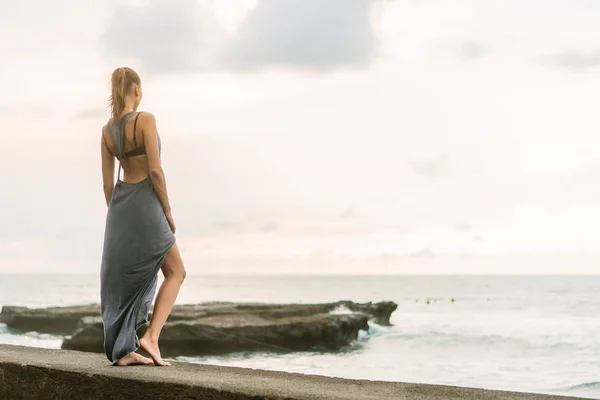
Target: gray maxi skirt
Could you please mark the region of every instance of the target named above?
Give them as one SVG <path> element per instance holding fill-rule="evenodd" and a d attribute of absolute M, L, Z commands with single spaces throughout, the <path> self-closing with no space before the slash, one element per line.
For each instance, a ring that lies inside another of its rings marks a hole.
<path fill-rule="evenodd" d="M 136 331 L 140 326 L 148 322 L 148 316 L 157 286 L 157 275 L 171 246 L 176 242 L 153 186 L 151 179 L 148 177 L 139 183 L 128 183 L 118 179 L 109 204 L 105 229 L 101 266 L 101 310 L 104 327 L 104 348 L 107 358 L 114 364 L 128 353 L 138 350 L 140 343 Z"/>

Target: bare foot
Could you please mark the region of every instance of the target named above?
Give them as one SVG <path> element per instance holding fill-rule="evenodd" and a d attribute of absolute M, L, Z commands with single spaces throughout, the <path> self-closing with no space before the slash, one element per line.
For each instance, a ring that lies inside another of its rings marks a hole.
<path fill-rule="evenodd" d="M 117 366 L 140 365 L 148 365 L 153 364 L 153 361 L 149 358 L 143 356 L 135 352 L 131 352 L 126 355 L 119 360 L 116 364 Z"/>
<path fill-rule="evenodd" d="M 155 340 L 151 340 L 145 336 L 140 339 L 140 344 L 141 348 L 147 352 L 151 356 L 153 361 L 155 365 L 160 366 L 170 366 L 170 363 L 162 359 L 158 345 L 158 342 Z"/>

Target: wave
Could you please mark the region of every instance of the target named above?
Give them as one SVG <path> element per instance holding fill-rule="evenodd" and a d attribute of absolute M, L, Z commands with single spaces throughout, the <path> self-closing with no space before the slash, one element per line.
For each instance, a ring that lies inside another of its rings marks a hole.
<path fill-rule="evenodd" d="M 368 332 L 359 331 L 359 338 L 363 338 L 377 336 L 390 332 L 390 328 L 379 325 L 372 321 L 369 321 L 369 327 Z M 349 315 L 357 313 L 349 309 L 345 305 L 340 305 L 329 312 L 329 314 L 334 315 Z"/>
<path fill-rule="evenodd" d="M 0 323 L 0 335 L 8 335 L 17 337 L 21 337 L 40 340 L 50 340 L 55 341 L 64 339 L 63 335 L 45 333 L 41 333 L 36 331 L 24 331 L 16 330 L 9 328 L 5 323 Z"/>
<path fill-rule="evenodd" d="M 490 334 L 486 335 L 474 335 L 457 333 L 453 333 L 434 331 L 429 332 L 411 333 L 395 333 L 390 336 L 392 337 L 407 340 L 413 340 L 426 339 L 441 340 L 451 342 L 496 342 L 506 340 L 520 340 L 515 338 L 499 335 Z"/>
<path fill-rule="evenodd" d="M 392 330 L 393 328 L 391 327 L 379 325 L 371 321 L 369 321 L 369 326 L 368 335 L 372 337 L 374 337 L 388 334 L 393 331 Z"/>
<path fill-rule="evenodd" d="M 428 332 L 410 333 L 392 332 L 386 336 L 387 339 L 400 340 L 415 345 L 421 345 L 443 347 L 478 347 L 518 349 L 524 351 L 570 351 L 578 344 L 569 342 L 557 341 L 551 342 L 541 341 L 537 341 L 533 338 L 526 339 L 517 337 L 494 334 L 486 334 L 478 335 L 474 334 L 452 333 L 433 331 Z"/>
<path fill-rule="evenodd" d="M 30 331 L 23 334 L 25 335 L 34 338 L 38 339 L 47 340 L 60 340 L 64 339 L 65 336 L 56 334 L 42 333 L 34 331 Z"/>
<path fill-rule="evenodd" d="M 329 314 L 334 315 L 345 315 L 354 314 L 355 312 L 351 310 L 344 305 L 340 305 L 338 306 L 329 312 Z"/>
<path fill-rule="evenodd" d="M 580 384 L 575 385 L 568 388 L 567 391 L 579 391 L 586 390 L 584 391 L 593 390 L 600 390 L 600 381 L 591 381 L 593 382 L 588 382 Z"/>
<path fill-rule="evenodd" d="M 63 340 L 63 336 L 34 332 L 16 332 L 5 326 L 5 324 L 0 324 L 0 344 L 18 345 L 32 347 L 38 347 L 54 349 L 60 349 Z"/>

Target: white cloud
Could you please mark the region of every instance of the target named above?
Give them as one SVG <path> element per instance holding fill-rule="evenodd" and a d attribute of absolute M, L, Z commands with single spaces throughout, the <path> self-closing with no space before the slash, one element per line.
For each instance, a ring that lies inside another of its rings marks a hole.
<path fill-rule="evenodd" d="M 547 56 L 542 58 L 545 62 L 574 71 L 586 71 L 589 69 L 600 67 L 600 50 L 596 50 L 591 52 L 587 52 L 569 51 Z"/>
<path fill-rule="evenodd" d="M 445 177 L 449 172 L 448 159 L 447 155 L 440 155 L 429 159 L 418 161 L 409 161 L 406 166 L 412 171 L 417 174 L 431 179 L 437 179 Z"/>
<path fill-rule="evenodd" d="M 193 71 L 199 67 L 202 61 L 206 59 L 212 45 L 213 34 L 218 26 L 208 7 L 201 7 L 196 0 L 189 0 L 179 1 L 176 6 L 172 4 L 157 0 L 152 0 L 136 6 L 132 5 L 121 6 L 115 9 L 113 14 L 109 21 L 103 40 L 106 54 L 117 59 L 139 61 L 147 73 L 154 74 L 158 73 L 169 74 Z"/>
<path fill-rule="evenodd" d="M 329 70 L 338 67 L 367 66 L 376 55 L 378 41 L 372 19 L 373 7 L 381 0 L 324 0 L 309 2 L 302 0 L 262 0 L 241 25 L 233 40 L 224 47 L 222 63 L 224 67 L 242 71 L 272 66 L 305 69 Z"/>
<path fill-rule="evenodd" d="M 366 67 L 376 58 L 378 38 L 374 27 L 373 10 L 383 0 L 325 0 L 310 2 L 299 0 L 260 0 L 252 8 L 245 2 L 237 4 L 190 0 L 180 2 L 175 6 L 156 0 L 149 0 L 140 5 L 128 5 L 117 7 L 110 18 L 103 40 L 106 55 L 115 59 L 139 62 L 148 74 L 162 74 L 214 70 L 246 71 L 274 67 L 293 68 L 305 70 L 330 70 L 341 67 Z"/>

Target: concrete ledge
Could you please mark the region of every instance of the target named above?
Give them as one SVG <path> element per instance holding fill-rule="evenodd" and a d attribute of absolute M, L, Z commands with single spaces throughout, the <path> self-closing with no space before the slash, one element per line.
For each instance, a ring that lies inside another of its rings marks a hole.
<path fill-rule="evenodd" d="M 417 400 L 492 400 L 563 400 L 576 398 L 441 386 L 341 379 L 289 373 L 182 363 L 175 363 L 170 367 L 139 366 L 133 367 L 112 367 L 104 355 L 64 350 L 52 350 L 10 345 L 0 345 L 0 400 L 25 399 L 29 400 L 44 399 L 80 400 L 87 399 L 149 399 L 272 400 Z"/>

